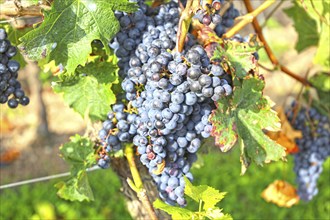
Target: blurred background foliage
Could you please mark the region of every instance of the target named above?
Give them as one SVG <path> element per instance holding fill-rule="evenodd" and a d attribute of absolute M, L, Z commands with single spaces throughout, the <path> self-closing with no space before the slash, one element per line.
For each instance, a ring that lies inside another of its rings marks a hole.
<path fill-rule="evenodd" d="M 330 191 L 329 187 L 330 171 L 330 159 L 324 165 L 324 170 L 318 182 L 319 193 L 311 202 L 307 203 L 301 202 L 297 205 L 290 208 L 281 208 L 273 204 L 265 202 L 260 195 L 265 188 L 276 179 L 283 179 L 294 185 L 293 159 L 290 155 L 287 162 L 281 162 L 268 165 L 264 167 L 251 167 L 244 176 L 240 176 L 240 165 L 238 160 L 239 154 L 238 148 L 237 150 L 224 154 L 216 153 L 214 149 L 207 154 L 201 155 L 200 168 L 194 168 L 192 171 L 195 177 L 194 184 L 207 184 L 220 190 L 221 191 L 228 192 L 224 200 L 220 204 L 226 213 L 230 213 L 234 219 L 288 219 L 292 220 L 309 219 L 329 219 L 330 209 Z M 99 170 L 89 173 L 90 182 L 95 194 L 95 202 L 71 202 L 62 200 L 56 196 L 56 190 L 53 186 L 58 180 L 47 182 L 28 185 L 11 189 L 2 190 L 0 194 L 1 203 L 0 210 L 0 219 L 131 219 L 131 218 L 125 207 L 124 198 L 120 191 L 120 183 L 118 177 L 110 170 Z M 193 210 L 199 208 L 187 206 Z"/>

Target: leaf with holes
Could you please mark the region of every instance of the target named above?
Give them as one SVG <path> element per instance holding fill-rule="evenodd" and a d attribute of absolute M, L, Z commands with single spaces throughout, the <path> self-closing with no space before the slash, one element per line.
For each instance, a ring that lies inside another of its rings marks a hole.
<path fill-rule="evenodd" d="M 134 12 L 137 8 L 136 3 L 131 3 L 126 0 L 118 0 L 114 1 L 104 0 L 58 0 L 53 3 L 51 10 L 43 12 L 45 19 L 41 25 L 28 33 L 21 39 L 23 43 L 20 46 L 25 49 L 31 59 L 36 60 L 46 56 L 49 60 L 55 60 L 56 65 L 62 64 L 69 74 L 73 73 L 78 65 L 84 65 L 88 56 L 92 52 L 91 43 L 94 39 L 99 39 L 105 46 L 119 30 L 119 23 L 114 14 L 114 10 L 129 12 Z M 110 50 L 106 45 L 108 53 Z"/>
<path fill-rule="evenodd" d="M 93 194 L 89 184 L 87 176 L 86 169 L 90 167 L 96 163 L 93 146 L 94 146 L 93 142 L 86 138 L 85 138 L 78 135 L 71 137 L 70 142 L 69 142 L 60 147 L 61 156 L 66 162 L 70 164 L 71 170 L 71 175 L 69 179 L 65 182 L 61 181 L 54 186 L 58 188 L 58 194 L 61 198 L 73 201 L 77 200 L 79 201 L 88 200 L 94 200 Z"/>
<path fill-rule="evenodd" d="M 115 103 L 116 97 L 111 88 L 112 85 L 118 83 L 118 77 L 116 73 L 117 69 L 118 68 L 111 63 L 105 62 L 92 62 L 83 67 L 77 68 L 77 74 L 81 74 L 73 80 L 61 82 L 57 82 L 53 83 L 53 88 L 56 93 L 63 93 L 63 96 L 66 103 L 83 117 L 87 114 L 92 120 L 100 120 L 105 118 L 111 104 Z"/>
<path fill-rule="evenodd" d="M 257 61 L 253 54 L 261 48 L 261 44 L 257 39 L 255 35 L 251 35 L 248 42 L 238 42 L 234 40 L 227 40 L 223 42 L 224 46 L 223 47 L 219 47 L 214 51 L 213 60 L 220 60 L 221 64 L 226 71 L 231 73 L 239 78 L 244 78 L 250 71 L 254 71 L 257 66 Z"/>
<path fill-rule="evenodd" d="M 272 161 L 276 161 L 283 158 L 285 154 L 284 148 L 269 138 L 263 131 L 279 131 L 281 126 L 280 121 L 276 114 L 276 112 L 271 109 L 269 100 L 264 97 L 262 93 L 264 86 L 264 81 L 254 78 L 248 78 L 241 81 L 241 85 L 237 84 L 232 96 L 218 102 L 217 109 L 213 111 L 210 120 L 213 126 L 213 130 L 212 134 L 215 138 L 217 145 L 226 150 L 231 149 L 237 141 L 241 141 L 241 151 L 242 173 L 243 174 L 250 163 L 252 161 L 259 165 Z"/>

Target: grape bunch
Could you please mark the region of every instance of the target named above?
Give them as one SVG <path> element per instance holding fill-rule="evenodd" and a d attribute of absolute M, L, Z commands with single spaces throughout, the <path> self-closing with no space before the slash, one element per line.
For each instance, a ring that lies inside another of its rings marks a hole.
<path fill-rule="evenodd" d="M 123 144 L 128 142 L 132 142 L 133 137 L 137 132 L 137 128 L 135 124 L 137 115 L 133 113 L 128 113 L 123 103 L 119 103 L 112 106 L 112 111 L 108 113 L 107 118 L 102 124 L 102 128 L 99 132 L 99 137 L 101 141 L 102 150 L 99 152 L 99 156 L 98 165 L 102 168 L 108 168 L 110 165 L 110 158 L 108 154 L 110 152 L 115 152 L 123 148 Z"/>
<path fill-rule="evenodd" d="M 114 50 L 119 59 L 120 75 L 124 78 L 121 84 L 130 107 L 136 110 L 133 121 L 128 120 L 131 114 L 127 114 L 127 124 L 134 127 L 129 138 L 123 141 L 132 141 L 140 157 L 140 161 L 147 167 L 158 188 L 160 197 L 169 204 L 173 205 L 178 204 L 182 206 L 186 204 L 184 197 L 184 176 L 193 181 L 190 169 L 192 165 L 197 159 L 196 153 L 201 146 L 203 138 L 209 137 L 213 127 L 208 120 L 211 113 L 215 106 L 214 102 L 232 93 L 231 78 L 224 71 L 219 64 L 211 62 L 204 48 L 198 44 L 194 37 L 188 33 L 183 53 L 174 52 L 177 35 L 180 12 L 177 3 L 172 1 L 152 10 L 138 1 L 141 9 L 133 14 L 117 13 L 118 21 L 129 20 L 122 28 L 110 45 Z M 119 120 L 116 126 L 111 117 L 104 122 L 99 135 L 104 144 L 104 149 L 100 154 L 99 166 L 103 167 L 107 151 L 115 151 L 121 148 L 119 135 L 123 135 L 122 131 L 118 126 Z M 130 38 L 129 34 L 131 28 L 135 29 L 138 23 L 145 23 L 144 29 L 140 29 L 140 35 L 135 38 L 130 47 L 124 44 Z M 110 135 L 112 128 L 107 128 L 108 124 L 121 131 Z M 118 110 L 114 105 L 113 110 L 116 118 Z M 137 12 L 141 20 L 134 20 Z"/>
<path fill-rule="evenodd" d="M 20 66 L 18 62 L 14 60 L 10 60 L 17 54 L 17 48 L 11 44 L 7 38 L 7 34 L 4 29 L 0 28 L 0 103 L 3 104 L 7 103 L 10 108 L 16 108 L 20 104 L 24 106 L 28 105 L 30 101 L 28 97 L 25 94 L 21 87 L 20 83 L 17 79 Z"/>
<path fill-rule="evenodd" d="M 142 42 L 142 36 L 146 29 L 150 25 L 154 25 L 154 19 L 146 14 L 150 13 L 151 9 L 142 1 L 136 1 L 139 7 L 137 11 L 133 13 L 129 14 L 124 12 L 116 11 L 115 15 L 119 22 L 121 28 L 114 39 L 109 43 L 110 48 L 114 49 L 115 53 L 119 60 L 118 64 L 119 69 L 120 67 L 119 74 L 123 78 L 129 67 L 129 59 L 135 52 L 136 46 Z"/>
<path fill-rule="evenodd" d="M 298 185 L 298 194 L 300 198 L 306 201 L 310 201 L 318 192 L 317 185 L 317 181 L 323 169 L 322 166 L 324 162 L 330 155 L 330 122 L 328 117 L 322 115 L 314 108 L 307 109 L 302 107 L 295 117 L 293 109 L 297 108 L 297 104 L 293 102 L 292 108 L 287 111 L 288 120 L 291 121 L 294 128 L 302 131 L 302 138 L 295 141 L 299 148 L 299 152 L 294 155 L 294 171 L 296 174 L 296 181 Z"/>
<path fill-rule="evenodd" d="M 230 5 L 225 14 L 222 17 L 220 14 L 222 7 L 225 3 L 225 0 L 213 0 L 211 5 L 207 3 L 205 4 L 204 5 L 202 0 L 200 3 L 205 6 L 203 8 L 198 10 L 194 16 L 194 18 L 198 20 L 201 24 L 208 25 L 212 25 L 217 35 L 221 37 L 226 31 L 226 30 L 234 25 L 234 20 L 239 16 L 239 12 L 236 8 L 235 9 L 233 4 L 230 4 Z"/>

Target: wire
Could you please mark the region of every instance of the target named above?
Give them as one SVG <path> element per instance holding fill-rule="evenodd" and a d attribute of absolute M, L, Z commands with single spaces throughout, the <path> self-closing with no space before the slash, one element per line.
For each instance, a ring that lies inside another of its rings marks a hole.
<path fill-rule="evenodd" d="M 52 175 L 49 176 L 36 178 L 13 183 L 2 185 L 0 186 L 0 190 L 2 189 L 11 188 L 23 185 L 35 183 L 49 180 L 63 177 L 71 175 L 70 174 L 70 172 L 67 172 L 63 173 Z M 97 167 L 99 166 L 95 166 L 93 167 L 85 170 L 88 172 L 93 171 L 101 168 Z"/>

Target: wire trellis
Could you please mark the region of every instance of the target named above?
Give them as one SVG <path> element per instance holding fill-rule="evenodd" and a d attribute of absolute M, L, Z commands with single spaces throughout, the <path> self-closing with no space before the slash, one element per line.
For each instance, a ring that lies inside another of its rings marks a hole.
<path fill-rule="evenodd" d="M 70 174 L 70 172 L 64 172 L 66 173 L 62 173 L 48 176 L 31 179 L 17 182 L 12 183 L 3 185 L 0 186 L 0 190 L 3 189 L 11 188 L 24 185 L 40 182 L 54 179 L 69 176 Z M 86 170 L 88 172 L 94 171 L 100 169 L 98 166 L 95 166 Z"/>

